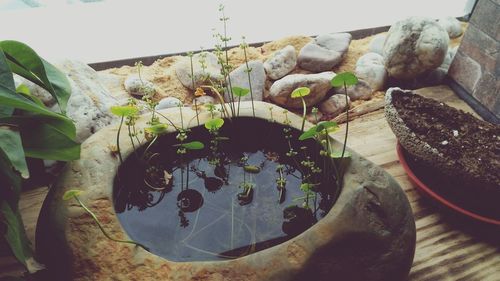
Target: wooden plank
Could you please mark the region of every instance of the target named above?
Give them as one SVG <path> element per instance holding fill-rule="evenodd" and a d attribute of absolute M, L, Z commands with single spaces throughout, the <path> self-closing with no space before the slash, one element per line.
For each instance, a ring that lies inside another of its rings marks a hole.
<path fill-rule="evenodd" d="M 434 280 L 438 281 L 455 280 L 487 280 L 496 281 L 500 280 L 500 238 L 492 242 L 482 234 L 470 228 L 454 223 L 428 200 L 420 195 L 410 181 L 399 162 L 395 151 L 396 139 L 385 120 L 383 110 L 378 110 L 359 117 L 350 123 L 348 145 L 363 156 L 381 166 L 397 180 L 405 192 L 410 202 L 416 220 L 417 234 L 417 243 L 414 261 L 409 280 Z M 41 188 L 23 193 L 20 203 L 23 217 L 27 227 L 28 237 L 34 241 L 34 235 L 36 220 L 43 200 L 48 188 Z M 473 110 L 456 96 L 446 85 L 418 90 L 419 94 L 439 100 L 455 107 L 474 114 Z M 0 257 L 0 277 L 7 272 L 14 274 L 22 272 L 22 268 L 17 264 L 13 258 Z M 338 139 L 342 141 L 346 124 L 342 124 L 340 130 L 333 135 Z"/>

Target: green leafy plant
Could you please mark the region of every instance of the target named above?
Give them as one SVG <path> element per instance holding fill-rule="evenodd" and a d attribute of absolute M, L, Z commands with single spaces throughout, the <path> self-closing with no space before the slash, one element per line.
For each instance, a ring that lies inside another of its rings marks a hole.
<path fill-rule="evenodd" d="M 305 102 L 304 97 L 310 94 L 310 89 L 307 87 L 300 87 L 296 89 L 291 93 L 291 97 L 295 99 L 296 98 L 300 98 L 302 102 L 303 108 L 303 113 L 302 120 L 301 131 L 305 131 L 304 130 L 306 115 L 307 107 Z"/>
<path fill-rule="evenodd" d="M 237 114 L 239 117 L 240 107 L 241 97 L 246 96 L 250 91 L 249 89 L 238 87 L 233 87 L 232 89 L 232 93 L 236 96 L 238 97 L 238 103 Z"/>
<path fill-rule="evenodd" d="M 26 236 L 18 205 L 23 181 L 30 176 L 25 157 L 64 161 L 68 161 L 78 159 L 80 155 L 80 145 L 76 140 L 76 130 L 72 120 L 65 116 L 66 108 L 71 92 L 71 86 L 65 75 L 52 65 L 39 56 L 36 52 L 27 45 L 20 42 L 10 41 L 0 41 L 0 183 L 0 223 L 6 226 L 7 230 L 3 237 L 7 242 L 16 258 L 26 266 L 27 260 L 33 257 L 30 243 Z M 47 91 L 58 103 L 60 112 L 51 111 L 37 98 L 29 93 L 29 89 L 23 85 L 15 87 L 13 73 L 21 76 L 34 83 Z"/>
<path fill-rule="evenodd" d="M 64 201 L 68 201 L 74 199 L 92 218 L 106 238 L 112 241 L 120 243 L 132 244 L 140 247 L 147 251 L 150 251 L 147 247 L 140 243 L 131 240 L 127 240 L 117 239 L 110 236 L 105 230 L 96 215 L 82 202 L 78 196 L 83 192 L 79 190 L 69 190 L 64 193 L 64 194 L 62 198 Z"/>
<path fill-rule="evenodd" d="M 116 140 L 116 145 L 117 153 L 119 157 L 120 163 L 123 163 L 123 161 L 120 148 L 120 135 L 121 131 L 125 118 L 132 120 L 136 118 L 134 117 L 138 115 L 139 109 L 134 105 L 128 105 L 126 106 L 112 106 L 110 109 L 111 113 L 121 118 L 117 133 Z M 134 141 L 133 138 L 130 133 L 130 129 L 131 123 L 127 122 L 127 126 L 129 129 L 129 135 L 132 143 L 135 149 Z"/>
<path fill-rule="evenodd" d="M 248 64 L 248 60 L 247 51 L 248 45 L 245 41 L 245 37 L 243 35 L 242 39 L 242 43 L 240 44 L 240 48 L 243 50 L 245 62 L 245 67 L 246 67 L 245 71 L 247 74 L 248 81 L 249 85 L 249 90 L 251 97 L 252 109 L 253 115 L 255 118 L 255 113 L 254 100 L 252 87 L 251 74 L 252 68 L 250 68 Z"/>

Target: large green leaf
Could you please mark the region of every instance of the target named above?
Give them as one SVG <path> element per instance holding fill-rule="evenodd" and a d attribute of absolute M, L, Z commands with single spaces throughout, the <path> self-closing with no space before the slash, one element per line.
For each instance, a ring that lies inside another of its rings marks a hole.
<path fill-rule="evenodd" d="M 20 134 L 17 127 L 4 125 L 0 124 L 0 138 L 1 140 L 0 145 L 0 149 L 5 153 L 9 160 L 11 164 L 16 170 L 20 172 L 21 176 L 26 179 L 29 177 L 29 173 L 25 157 Z"/>
<path fill-rule="evenodd" d="M 69 161 L 78 159 L 80 155 L 80 144 L 75 141 L 53 125 L 41 122 L 33 122 L 32 127 L 28 126 L 23 126 L 21 129 L 21 134 L 25 151 L 25 156 L 30 157 L 51 160 Z"/>
<path fill-rule="evenodd" d="M 210 120 L 205 123 L 205 128 L 209 130 L 216 130 L 220 129 L 223 125 L 224 124 L 224 120 L 221 118 L 215 118 Z"/>
<path fill-rule="evenodd" d="M 310 94 L 310 89 L 307 87 L 298 87 L 300 88 L 296 88 L 291 94 L 292 99 L 293 98 L 297 98 L 304 97 Z"/>
<path fill-rule="evenodd" d="M 21 218 L 19 212 L 12 209 L 6 201 L 0 200 L 0 212 L 2 216 L 3 223 L 7 226 L 7 231 L 4 236 L 16 258 L 24 264 L 26 264 L 27 259 L 33 256 L 30 246 L 30 242 L 27 238 Z"/>
<path fill-rule="evenodd" d="M 232 87 L 232 93 L 237 96 L 240 97 L 242 97 L 246 95 L 250 92 L 250 90 L 246 88 L 236 87 Z"/>
<path fill-rule="evenodd" d="M 357 84 L 358 80 L 354 73 L 348 72 L 344 72 L 339 74 L 338 74 L 332 78 L 331 83 L 332 86 L 335 87 L 341 87 L 345 85 L 347 86 L 351 86 Z"/>
<path fill-rule="evenodd" d="M 21 185 L 22 179 L 20 175 L 16 173 L 11 164 L 10 160 L 5 152 L 0 148 L 0 182 L 2 182 L 2 185 L 0 185 L 0 195 L 2 192 L 1 188 L 8 188 L 12 189 L 12 194 L 14 195 L 12 199 L 17 203 L 21 190 Z M 9 199 L 9 203 L 14 203 Z"/>
<path fill-rule="evenodd" d="M 21 76 L 37 84 L 48 91 L 55 98 L 63 112 L 65 111 L 67 103 L 71 93 L 71 86 L 65 75 L 52 65 L 39 57 L 35 51 L 25 44 L 20 42 L 10 40 L 0 41 L 0 49 L 2 49 L 9 63 L 11 70 Z"/>
<path fill-rule="evenodd" d="M 26 128 L 36 129 L 35 124 L 41 123 L 45 123 L 51 125 L 71 139 L 74 140 L 76 137 L 76 129 L 74 123 L 70 119 L 64 118 L 56 118 L 48 117 L 41 115 L 34 114 L 28 115 L 21 116 L 15 116 L 4 118 L 0 118 L 0 124 L 4 123 L 8 124 L 12 124 L 16 125 L 21 128 Z M 25 132 L 25 129 L 21 130 Z"/>
<path fill-rule="evenodd" d="M 204 148 L 204 144 L 202 142 L 198 141 L 194 141 L 190 142 L 181 144 L 181 146 L 189 150 L 199 150 Z"/>
<path fill-rule="evenodd" d="M 0 85 L 14 92 L 15 90 L 15 84 L 13 79 L 13 75 L 7 63 L 4 53 L 0 50 Z M 12 107 L 5 106 L 2 104 L 0 104 L 0 117 L 11 116 L 14 110 Z"/>

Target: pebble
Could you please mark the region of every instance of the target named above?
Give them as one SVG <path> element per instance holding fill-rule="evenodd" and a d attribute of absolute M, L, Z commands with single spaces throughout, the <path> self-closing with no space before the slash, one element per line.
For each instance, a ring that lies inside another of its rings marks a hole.
<path fill-rule="evenodd" d="M 191 71 L 191 60 L 188 56 L 180 58 L 178 62 L 175 64 L 175 68 L 176 74 L 180 82 L 186 87 L 192 90 L 194 90 L 200 86 L 206 84 L 210 84 L 210 81 L 217 83 L 219 81 L 223 80 L 223 77 L 221 73 L 221 67 L 218 63 L 217 56 L 211 53 L 207 52 L 202 52 L 193 55 L 192 60 L 193 64 L 193 68 Z M 194 89 L 193 86 L 193 82 L 192 75 L 194 78 Z M 203 64 L 205 68 L 202 67 Z"/>
<path fill-rule="evenodd" d="M 124 82 L 124 87 L 125 89 L 130 95 L 137 96 L 141 97 L 147 94 L 153 94 L 156 92 L 155 87 L 153 83 L 143 78 L 142 79 L 136 74 L 132 74 L 127 77 Z"/>
<path fill-rule="evenodd" d="M 374 91 L 383 89 L 387 79 L 387 72 L 384 65 L 384 60 L 382 56 L 377 53 L 371 52 L 364 55 L 359 58 L 356 64 L 355 73 L 357 77 L 362 79 L 366 81 Z"/>
<path fill-rule="evenodd" d="M 352 37 L 349 33 L 335 33 L 331 34 L 325 34 L 317 36 L 313 41 L 305 45 L 300 51 L 298 57 L 298 64 L 302 69 L 314 72 L 330 71 L 335 66 L 340 63 L 346 54 Z"/>
<path fill-rule="evenodd" d="M 333 118 L 337 116 L 345 110 L 350 104 L 350 99 L 348 96 L 347 99 L 348 103 L 346 103 L 346 96 L 342 94 L 335 94 L 329 98 L 320 105 L 320 109 L 323 113 L 328 114 L 330 118 Z"/>
<path fill-rule="evenodd" d="M 155 110 L 159 110 L 164 109 L 176 107 L 180 105 L 182 105 L 182 103 L 178 98 L 172 97 L 166 97 L 162 99 L 161 99 L 157 105 L 156 104 Z"/>
<path fill-rule="evenodd" d="M 297 57 L 295 48 L 291 45 L 289 45 L 284 48 L 274 53 L 269 59 L 264 62 L 264 68 L 266 72 L 268 77 L 273 80 L 277 80 L 283 77 L 290 72 L 296 67 L 297 63 Z"/>

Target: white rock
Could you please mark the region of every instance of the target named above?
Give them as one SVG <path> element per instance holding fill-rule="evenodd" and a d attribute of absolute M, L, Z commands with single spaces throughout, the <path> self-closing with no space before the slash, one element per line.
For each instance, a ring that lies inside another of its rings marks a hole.
<path fill-rule="evenodd" d="M 355 85 L 346 87 L 347 93 L 347 94 L 352 101 L 357 100 L 369 100 L 371 97 L 373 92 L 372 89 L 369 84 L 365 81 L 361 79 L 358 79 L 358 83 Z M 334 88 L 334 93 L 338 95 L 342 94 L 346 94 L 343 88 Z"/>
<path fill-rule="evenodd" d="M 412 17 L 407 19 L 400 21 L 391 26 L 383 50 L 383 56 L 385 61 L 385 65 L 389 75 L 399 79 L 411 79 L 416 77 L 420 74 L 438 67 L 443 61 L 447 51 L 449 41 L 449 37 L 446 31 L 438 24 L 433 20 L 428 18 Z"/>
<path fill-rule="evenodd" d="M 264 67 L 262 62 L 254 60 L 248 62 L 248 68 L 251 69 L 250 74 L 251 85 L 251 89 L 254 101 L 262 101 L 266 77 Z M 248 78 L 247 67 L 245 63 L 244 63 L 230 73 L 231 87 L 238 87 L 248 89 L 250 90 L 250 86 Z M 246 94 L 248 95 L 242 97 L 240 101 L 250 101 L 252 98 L 250 93 Z M 226 101 L 230 101 L 228 93 L 226 93 L 225 97 Z M 234 96 L 236 102 L 238 99 L 238 97 Z"/>
<path fill-rule="evenodd" d="M 147 94 L 153 94 L 156 92 L 155 87 L 153 83 L 143 78 L 141 78 L 136 74 L 132 74 L 127 77 L 124 82 L 124 87 L 127 92 L 131 95 L 137 96 L 141 97 Z"/>
<path fill-rule="evenodd" d="M 297 63 L 296 49 L 291 45 L 289 45 L 284 48 L 274 53 L 269 59 L 264 62 L 264 67 L 267 74 L 270 79 L 276 80 L 281 78 L 292 71 L 295 67 Z"/>
<path fill-rule="evenodd" d="M 312 74 L 296 74 L 288 75 L 273 83 L 269 92 L 270 96 L 269 96 L 272 101 L 279 105 L 290 108 L 302 108 L 302 103 L 300 98 L 292 99 L 290 95 L 296 88 L 303 87 L 309 87 L 311 91 L 309 95 L 304 98 L 307 106 L 311 106 L 316 104 L 323 99 L 326 94 L 331 88 L 330 80 L 335 76 L 335 72 L 322 72 L 324 73 Z"/>
<path fill-rule="evenodd" d="M 218 63 L 217 58 L 214 54 L 206 52 L 194 54 L 192 59 L 193 63 L 193 70 L 191 67 L 191 61 L 189 57 L 183 57 L 175 64 L 175 68 L 176 74 L 181 83 L 186 87 L 193 90 L 198 87 L 204 84 L 210 84 L 209 80 L 210 81 L 216 82 L 224 79 L 221 73 L 221 67 Z M 193 75 L 194 81 L 194 89 L 193 86 L 193 81 L 192 77 Z M 192 69 L 194 74 L 192 75 Z M 205 68 L 202 67 L 203 64 Z"/>
<path fill-rule="evenodd" d="M 216 101 L 212 96 L 204 95 L 206 96 L 201 96 L 194 99 L 193 101 L 193 105 L 195 104 L 195 100 L 197 105 L 211 104 L 215 104 L 216 102 Z"/>
<path fill-rule="evenodd" d="M 454 38 L 459 37 L 463 33 L 461 24 L 456 18 L 452 17 L 448 17 L 444 18 L 438 19 L 437 23 L 444 28 L 447 32 L 450 38 Z"/>
<path fill-rule="evenodd" d="M 314 124 L 315 124 L 319 121 L 321 121 L 321 119 L 323 116 L 323 115 L 322 111 L 317 110 L 319 111 L 316 114 L 316 116 L 311 112 L 307 114 L 306 115 L 306 120 Z"/>
<path fill-rule="evenodd" d="M 371 52 L 364 55 L 359 58 L 356 64 L 355 73 L 357 77 L 362 79 L 366 81 L 374 91 L 383 89 L 387 78 L 387 72 L 384 65 L 384 61 L 383 57 L 379 54 Z"/>
<path fill-rule="evenodd" d="M 182 105 L 182 103 L 178 98 L 172 97 L 166 97 L 162 99 L 161 99 L 157 105 L 156 104 L 155 110 L 159 110 L 169 108 L 176 107 L 180 105 Z"/>
<path fill-rule="evenodd" d="M 326 34 L 318 36 L 311 42 L 305 45 L 300 51 L 298 57 L 298 63 L 301 68 L 307 70 L 314 72 L 330 71 L 334 66 L 341 62 L 347 52 L 352 36 L 348 33 L 336 33 L 334 34 Z"/>
<path fill-rule="evenodd" d="M 350 99 L 351 98 L 347 97 L 347 104 L 346 101 L 346 96 L 341 94 L 335 94 L 329 98 L 320 105 L 320 109 L 323 113 L 328 114 L 330 118 L 333 118 L 337 116 L 345 110 L 350 104 Z"/>
<path fill-rule="evenodd" d="M 383 47 L 386 39 L 387 38 L 387 34 L 378 34 L 371 40 L 369 48 L 370 52 L 377 53 L 381 55 L 382 55 L 383 51 Z"/>
<path fill-rule="evenodd" d="M 67 105 L 67 115 L 75 122 L 77 137 L 77 141 L 82 142 L 95 132 L 117 120 L 118 118 L 110 113 L 110 107 L 118 104 L 117 100 L 113 98 L 107 89 L 101 85 L 97 72 L 84 63 L 71 60 L 64 60 L 56 64 L 58 69 L 67 74 L 71 85 L 72 93 Z"/>

